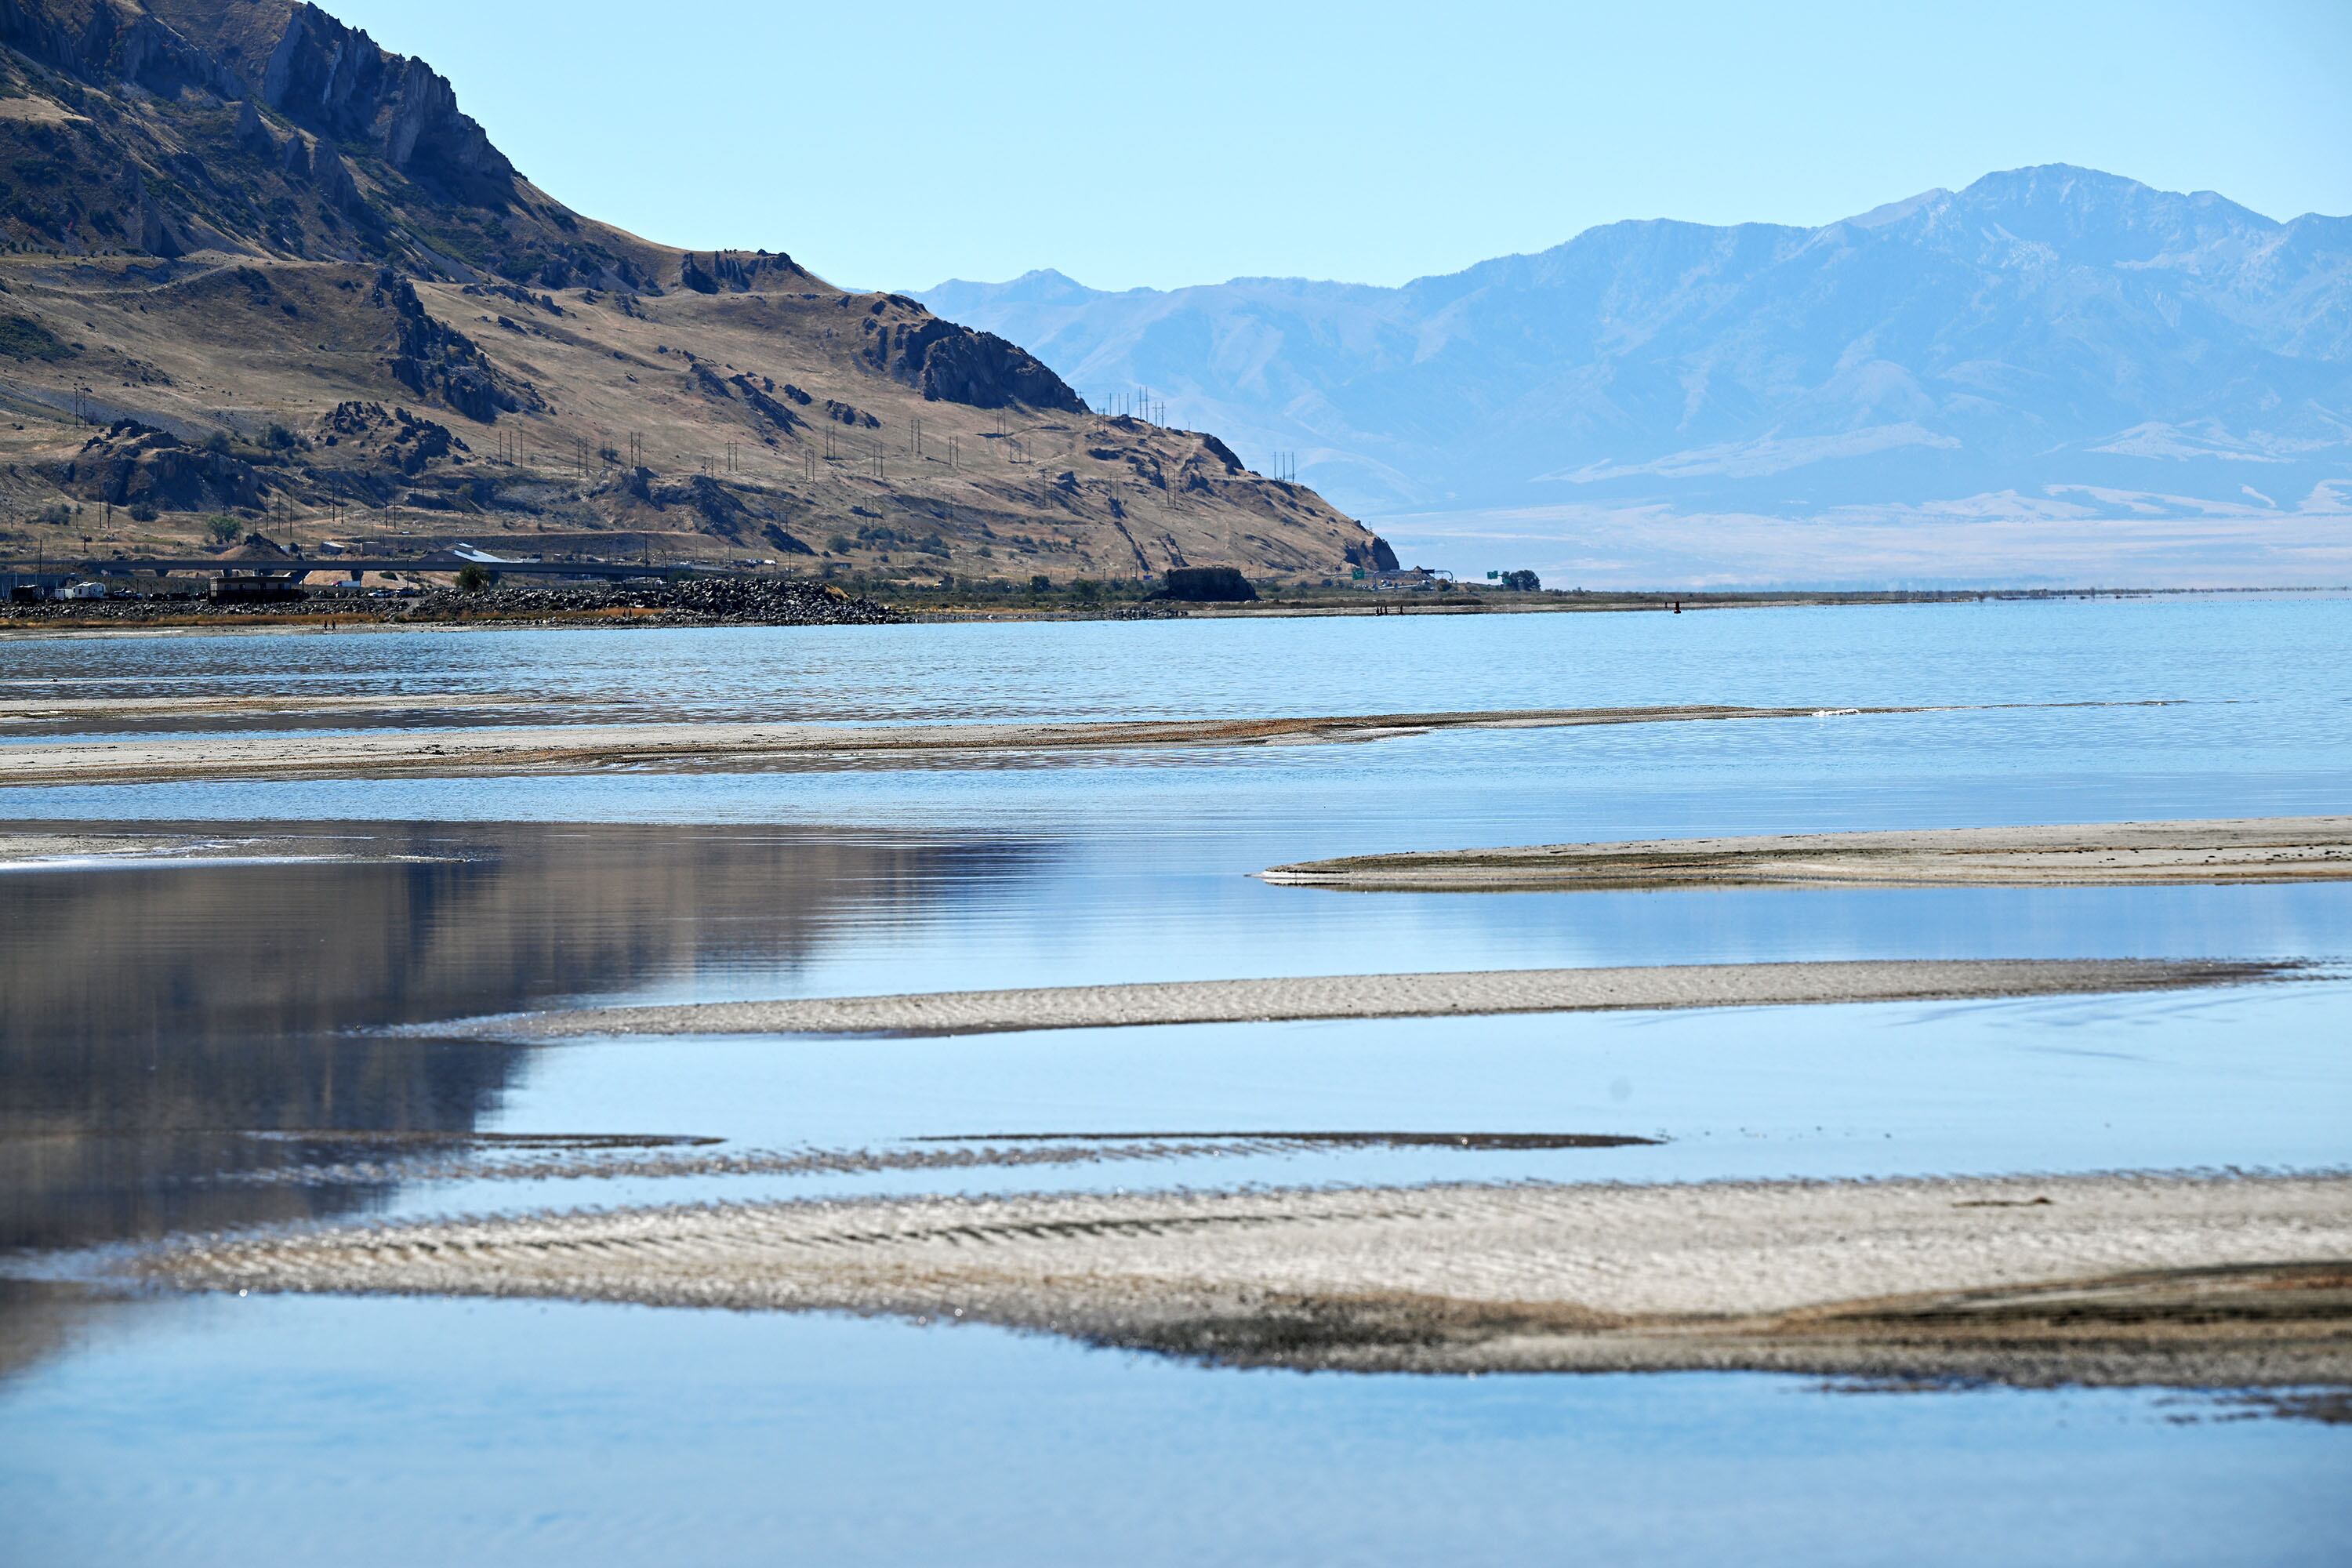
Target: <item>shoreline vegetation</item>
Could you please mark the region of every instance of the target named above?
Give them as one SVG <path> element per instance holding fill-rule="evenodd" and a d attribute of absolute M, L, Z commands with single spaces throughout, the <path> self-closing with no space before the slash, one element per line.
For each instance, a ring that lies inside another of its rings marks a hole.
<path fill-rule="evenodd" d="M 321 631 L 430 626 L 656 626 L 866 625 L 933 622 L 1612 613 L 2138 599 L 2190 595 L 2305 595 L 2352 589 L 2100 587 L 1887 590 L 1507 590 L 1470 584 L 1447 591 L 1397 592 L 1267 584 L 1263 597 L 1250 602 L 1194 602 L 1156 597 L 1143 582 L 1079 579 L 1038 587 L 970 579 L 938 584 L 845 576 L 821 579 L 717 577 L 596 585 L 529 586 L 503 583 L 473 594 L 440 583 L 410 598 L 321 595 L 298 600 L 215 601 L 193 597 L 87 600 L 0 605 L 0 637 L 130 632 Z"/>
<path fill-rule="evenodd" d="M 1276 977 L 587 1008 L 410 1026 L 410 1035 L 529 1042 L 604 1037 L 822 1034 L 945 1035 L 1286 1020 L 1329 1020 L 2011 998 L 2179 990 L 2289 981 L 2311 973 L 2298 963 L 2221 959 L 2091 959 L 2084 960 L 1874 960 Z"/>
<path fill-rule="evenodd" d="M 141 1281 L 195 1290 L 551 1299 L 758 1310 L 834 1310 L 942 1322 L 982 1322 L 1225 1365 L 1412 1373 L 1760 1370 L 1870 1379 L 2340 1391 L 2352 1377 L 2352 1175 L 2139 1173 L 1654 1184 L 1533 1183 L 847 1198 L 704 1205 L 362 1225 L 163 1243 L 121 1267 Z M 2300 1413 L 2341 1419 L 2334 1393 Z"/>
<path fill-rule="evenodd" d="M 2144 886 L 2352 879 L 2352 816 L 1991 827 L 1584 843 L 1349 857 L 1275 867 L 1258 874 L 1268 883 L 1361 891 L 1477 892 L 1649 889 L 1675 887 L 2019 887 Z"/>
<path fill-rule="evenodd" d="M 2161 699 L 2120 702 L 1906 706 L 1877 708 L 1697 705 L 1214 719 L 866 725 L 740 721 L 551 725 L 507 724 L 345 731 L 242 730 L 188 735 L 91 735 L 11 743 L 4 786 L 224 779 L 438 777 L 581 772 L 609 768 L 833 765 L 860 758 L 907 759 L 995 754 L 1367 742 L 1449 731 L 1564 728 L 1644 723 L 1811 719 L 1827 721 L 1870 716 L 2039 707 L 2165 706 Z M 74 700 L 26 699 L 0 710 L 0 723 L 72 709 Z"/>

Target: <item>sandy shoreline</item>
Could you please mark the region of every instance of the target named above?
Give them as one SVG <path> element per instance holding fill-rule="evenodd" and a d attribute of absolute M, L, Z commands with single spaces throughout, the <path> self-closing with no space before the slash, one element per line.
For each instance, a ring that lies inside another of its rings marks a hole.
<path fill-rule="evenodd" d="M 1530 1184 L 885 1198 L 688 1206 L 371 1226 L 165 1245 L 131 1266 L 144 1280 L 192 1289 L 552 1298 L 747 1310 L 831 1310 L 999 1324 L 1228 1363 L 1406 1372 L 1760 1369 L 1862 1376 L 1964 1376 L 2012 1382 L 2218 1386 L 2340 1385 L 2352 1381 L 2352 1177 L 2133 1174 L 1639 1185 Z"/>
<path fill-rule="evenodd" d="M 782 764 L 808 759 L 1360 742 L 1456 730 L 1535 729 L 1644 723 L 1852 717 L 1980 710 L 1968 707 L 1837 708 L 1686 705 L 1660 707 L 1559 709 L 1240 719 L 875 725 L 743 722 L 531 725 L 336 733 L 300 731 L 161 737 L 92 737 L 10 744 L 0 784 L 36 785 L 226 779 L 436 777 L 571 772 L 614 767 L 660 768 Z M 2053 706 L 2158 706 L 2150 702 Z"/>
<path fill-rule="evenodd" d="M 1902 960 L 1435 973 L 1178 982 L 594 1008 L 415 1026 L 413 1032 L 512 1040 L 539 1040 L 617 1035 L 871 1034 L 964 1034 L 1068 1028 L 1283 1020 L 1370 1018 L 1997 998 L 2156 991 L 2277 981 L 2302 973 L 2297 965 L 2241 960 Z"/>
<path fill-rule="evenodd" d="M 1727 887 L 2141 886 L 2352 879 L 2352 816 L 2314 816 L 1801 835 L 1570 844 L 1344 858 L 1274 868 L 1260 874 L 1267 882 L 1371 891 L 1508 891 L 1648 889 L 1692 885 Z"/>

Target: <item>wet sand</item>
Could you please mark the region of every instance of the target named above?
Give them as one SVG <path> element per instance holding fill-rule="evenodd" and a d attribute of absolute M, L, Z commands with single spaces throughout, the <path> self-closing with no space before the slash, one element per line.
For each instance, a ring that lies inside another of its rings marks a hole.
<path fill-rule="evenodd" d="M 831 1310 L 999 1324 L 1228 1363 L 1427 1373 L 1745 1368 L 1864 1377 L 1973 1377 L 2016 1383 L 2312 1387 L 2352 1384 L 2352 1176 L 2127 1174 L 1660 1185 L 1451 1184 L 1419 1187 L 907 1197 L 672 1207 L 373 1226 L 167 1244 L 128 1267 L 145 1280 L 193 1289 L 550 1298 L 750 1310 Z"/>
<path fill-rule="evenodd" d="M 1591 843 L 1355 857 L 1276 867 L 1260 874 L 1268 882 L 1370 891 L 1486 891 L 1637 889 L 1683 886 L 1743 887 L 2143 886 L 2352 879 L 2352 816 L 1826 834 Z"/>
<path fill-rule="evenodd" d="M 2306 973 L 2296 964 L 2246 960 L 1900 960 L 1434 973 L 1180 982 L 590 1008 L 417 1026 L 416 1032 L 524 1041 L 585 1037 L 780 1034 L 961 1034 L 1129 1026 L 1979 999 L 2158 991 L 2276 981 Z"/>
<path fill-rule="evenodd" d="M 1873 715 L 1972 710 L 1967 707 L 1820 708 L 1687 705 L 1202 720 L 875 725 L 734 722 L 489 726 L 347 733 L 286 731 L 157 737 L 90 737 L 10 745 L 0 784 L 35 785 L 224 779 L 435 777 L 572 772 L 598 769 L 780 765 L 836 758 L 1361 742 L 1454 730 L 1537 729 L 1639 723 L 1803 719 L 1838 720 Z M 2158 706 L 2154 702 L 2046 706 Z"/>
<path fill-rule="evenodd" d="M 720 1139 L 399 1135 L 392 1138 L 320 1132 L 270 1135 L 298 1147 L 305 1158 L 297 1163 L 234 1172 L 208 1184 L 229 1186 L 307 1187 L 384 1183 L 708 1178 L 717 1176 L 799 1176 L 1078 1166 L 1244 1158 L 1294 1158 L 1339 1150 L 1436 1148 L 1462 1152 L 1569 1152 L 1655 1145 L 1663 1140 L 1622 1134 L 1389 1132 L 1145 1132 L 1098 1134 L 1016 1134 L 918 1139 L 906 1145 L 835 1149 L 719 1149 Z"/>

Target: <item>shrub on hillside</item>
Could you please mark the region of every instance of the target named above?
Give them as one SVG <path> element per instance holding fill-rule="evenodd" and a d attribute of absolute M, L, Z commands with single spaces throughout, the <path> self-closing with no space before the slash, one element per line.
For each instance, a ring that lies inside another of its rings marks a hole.
<path fill-rule="evenodd" d="M 1172 567 L 1165 574 L 1161 591 L 1155 597 L 1192 602 L 1250 602 L 1259 597 L 1255 590 L 1237 568 L 1228 566 Z"/>

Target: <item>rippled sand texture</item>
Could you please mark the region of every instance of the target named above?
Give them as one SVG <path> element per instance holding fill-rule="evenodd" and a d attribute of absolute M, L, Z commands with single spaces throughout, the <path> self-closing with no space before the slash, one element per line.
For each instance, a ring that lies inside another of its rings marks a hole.
<path fill-rule="evenodd" d="M 834 1310 L 986 1321 L 1228 1363 L 1420 1372 L 1755 1368 L 1869 1376 L 1959 1375 L 2017 1382 L 2316 1387 L 2352 1383 L 2352 1176 L 2234 1177 L 2127 1175 L 1671 1185 L 1511 1185 L 891 1198 L 658 1208 L 368 1226 L 169 1246 L 133 1266 L 149 1279 L 191 1289 L 562 1298 L 739 1309 Z"/>
<path fill-rule="evenodd" d="M 1798 1005 L 2125 993 L 2252 984 L 2292 976 L 2298 965 L 2237 960 L 1901 960 L 1434 973 L 1180 982 L 594 1008 L 422 1026 L 433 1033 L 523 1040 L 611 1035 L 701 1035 L 858 1033 L 954 1034 L 1149 1025 Z"/>
<path fill-rule="evenodd" d="M 763 1149 L 716 1148 L 725 1140 L 688 1136 L 373 1135 L 308 1131 L 257 1134 L 299 1156 L 287 1163 L 244 1170 L 191 1185 L 336 1186 L 364 1183 L 589 1180 L 826 1175 L 888 1172 L 940 1172 L 1299 1156 L 1343 1149 L 1402 1148 L 1523 1152 L 1589 1151 L 1657 1144 L 1658 1139 L 1626 1134 L 1580 1133 L 1223 1131 L 971 1135 L 928 1138 L 897 1147 Z"/>
<path fill-rule="evenodd" d="M 1344 858 L 1274 868 L 1261 875 L 1270 882 L 1369 890 L 1430 891 L 1591 890 L 1684 886 L 2040 886 L 2165 885 L 2352 879 L 2352 816 L 2325 816 L 1804 835 L 1576 844 Z"/>

